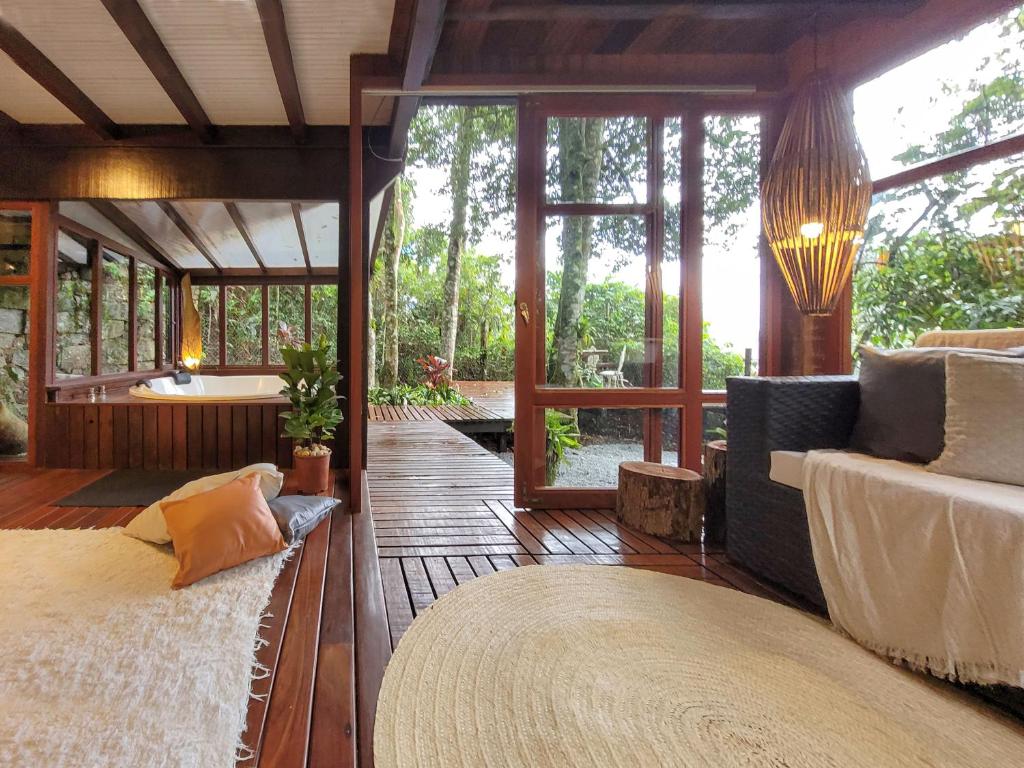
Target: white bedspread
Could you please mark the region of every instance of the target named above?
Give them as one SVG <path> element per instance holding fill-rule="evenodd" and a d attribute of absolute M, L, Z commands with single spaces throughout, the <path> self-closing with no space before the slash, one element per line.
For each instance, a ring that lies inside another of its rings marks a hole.
<path fill-rule="evenodd" d="M 832 621 L 861 644 L 877 652 L 941 676 L 966 682 L 1024 684 L 1024 488 L 933 474 L 918 466 L 833 451 L 814 451 L 805 460 L 803 485 L 815 562 Z"/>
<path fill-rule="evenodd" d="M 0 628 L 0 766 L 194 768 L 233 768 L 245 723 L 260 620 L 286 553 L 255 560 L 176 591 L 169 587 L 177 565 L 169 547 L 154 546 L 123 535 L 121 529 L 0 531 L 0 589 L 6 614 Z"/>

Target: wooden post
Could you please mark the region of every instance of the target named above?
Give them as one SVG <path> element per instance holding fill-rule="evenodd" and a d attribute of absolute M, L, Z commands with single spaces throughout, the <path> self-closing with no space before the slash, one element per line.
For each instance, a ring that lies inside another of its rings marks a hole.
<path fill-rule="evenodd" d="M 645 462 L 625 462 L 620 464 L 616 514 L 619 521 L 637 530 L 652 535 L 663 536 L 694 543 L 700 542 L 705 510 L 704 490 L 701 476 L 692 470 Z"/>

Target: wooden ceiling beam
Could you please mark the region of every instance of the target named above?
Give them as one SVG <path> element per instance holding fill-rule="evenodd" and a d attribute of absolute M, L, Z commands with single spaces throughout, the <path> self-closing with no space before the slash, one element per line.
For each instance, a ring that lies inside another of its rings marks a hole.
<path fill-rule="evenodd" d="M 429 75 L 445 20 L 446 0 L 417 0 L 401 76 L 402 90 L 407 93 L 413 93 L 419 90 Z M 403 156 L 406 148 L 408 130 L 419 106 L 419 96 L 404 95 L 396 99 L 392 115 L 388 157 L 394 158 Z"/>
<path fill-rule="evenodd" d="M 563 20 L 598 20 L 611 21 L 648 20 L 669 16 L 681 18 L 689 17 L 713 20 L 750 20 L 785 17 L 804 17 L 819 12 L 846 15 L 902 15 L 920 5 L 921 0 L 853 0 L 845 3 L 837 0 L 757 2 L 730 0 L 715 2 L 677 2 L 673 0 L 651 0 L 647 2 L 607 2 L 539 3 L 531 2 L 511 3 L 485 9 L 457 8 L 447 13 L 447 20 L 453 22 L 519 22 Z"/>
<path fill-rule="evenodd" d="M 157 204 L 165 214 L 175 225 L 179 230 L 192 244 L 197 250 L 211 265 L 216 271 L 223 271 L 223 267 L 216 260 L 202 241 L 169 200 L 157 200 Z"/>
<path fill-rule="evenodd" d="M 299 143 L 305 142 L 307 137 L 307 128 L 289 39 L 281 0 L 255 0 L 261 21 L 268 50 L 280 93 L 294 138 Z"/>
<path fill-rule="evenodd" d="M 0 49 L 5 53 L 27 74 L 50 93 L 95 132 L 105 139 L 119 139 L 122 133 L 119 126 L 105 113 L 55 65 L 8 21 L 0 17 Z"/>
<path fill-rule="evenodd" d="M 159 244 L 127 215 L 112 202 L 108 200 L 94 200 L 89 203 L 98 213 L 104 217 L 116 228 L 141 247 L 156 261 L 176 275 L 180 275 L 182 270 Z"/>
<path fill-rule="evenodd" d="M 224 202 L 224 206 L 228 214 L 259 267 L 262 272 L 266 274 L 267 268 L 252 237 L 247 225 L 241 212 L 236 203 L 232 202 Z"/>
<path fill-rule="evenodd" d="M 304 228 L 301 217 L 301 205 L 294 201 L 291 205 L 293 216 L 307 272 L 312 273 L 312 267 L 306 238 Z"/>
<path fill-rule="evenodd" d="M 137 0 L 101 0 L 105 8 L 147 66 L 172 102 L 191 128 L 204 143 L 215 141 L 216 131 L 210 119 Z"/>

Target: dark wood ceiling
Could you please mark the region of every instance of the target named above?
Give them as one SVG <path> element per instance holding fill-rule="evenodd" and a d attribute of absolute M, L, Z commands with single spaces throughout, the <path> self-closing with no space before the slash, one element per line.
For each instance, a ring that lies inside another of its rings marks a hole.
<path fill-rule="evenodd" d="M 921 0 L 846 0 L 824 0 L 793 2 L 789 0 L 668 2 L 661 0 L 448 0 L 434 71 L 454 70 L 465 58 L 482 57 L 553 55 L 589 55 L 780 54 L 801 37 L 813 33 L 815 22 L 825 27 L 868 15 L 903 15 L 921 4 Z"/>

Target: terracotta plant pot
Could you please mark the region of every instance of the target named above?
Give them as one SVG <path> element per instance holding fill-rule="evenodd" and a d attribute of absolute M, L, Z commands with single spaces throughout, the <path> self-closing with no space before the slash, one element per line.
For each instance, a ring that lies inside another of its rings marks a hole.
<path fill-rule="evenodd" d="M 329 451 L 327 454 L 318 456 L 305 456 L 293 455 L 292 486 L 296 494 L 303 495 L 318 495 L 330 491 L 330 463 L 331 455 Z"/>

